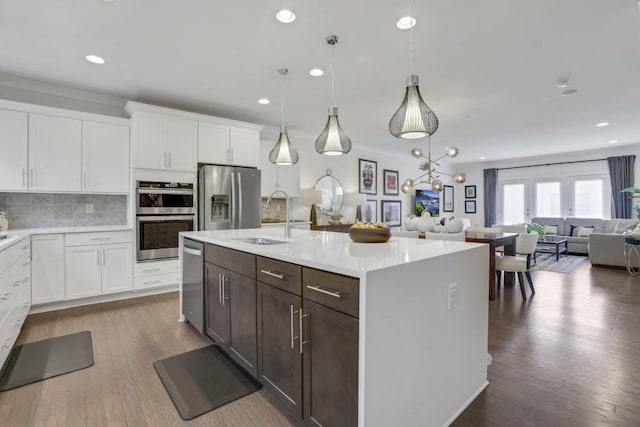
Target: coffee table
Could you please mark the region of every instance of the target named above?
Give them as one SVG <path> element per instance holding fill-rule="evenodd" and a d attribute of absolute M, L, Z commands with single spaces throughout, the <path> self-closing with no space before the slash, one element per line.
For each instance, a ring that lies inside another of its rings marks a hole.
<path fill-rule="evenodd" d="M 565 236 L 549 235 L 541 236 L 537 242 L 536 253 L 551 253 L 556 255 L 556 261 L 559 261 L 559 257 L 561 254 L 568 255 L 568 240 Z"/>

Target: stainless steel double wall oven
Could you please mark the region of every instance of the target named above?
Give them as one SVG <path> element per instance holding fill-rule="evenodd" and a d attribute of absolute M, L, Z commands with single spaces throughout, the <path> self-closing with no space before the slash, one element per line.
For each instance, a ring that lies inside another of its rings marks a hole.
<path fill-rule="evenodd" d="M 136 255 L 138 261 L 148 261 L 178 257 L 178 233 L 184 231 L 194 231 L 196 227 L 195 219 L 196 209 L 196 197 L 193 183 L 180 183 L 141 181 L 137 181 L 136 198 L 136 218 L 137 248 Z"/>

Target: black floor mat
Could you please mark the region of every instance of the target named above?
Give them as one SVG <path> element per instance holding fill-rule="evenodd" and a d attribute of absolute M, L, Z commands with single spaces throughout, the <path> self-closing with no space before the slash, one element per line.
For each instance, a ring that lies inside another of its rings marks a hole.
<path fill-rule="evenodd" d="M 94 361 L 93 357 L 91 331 L 81 332 L 17 346 L 13 351 L 7 363 L 6 368 L 0 380 L 0 391 L 4 391 L 56 376 L 93 366 Z"/>
<path fill-rule="evenodd" d="M 205 347 L 155 362 L 153 365 L 174 404 L 183 420 L 189 420 L 260 389 L 261 385 L 216 345 Z"/>

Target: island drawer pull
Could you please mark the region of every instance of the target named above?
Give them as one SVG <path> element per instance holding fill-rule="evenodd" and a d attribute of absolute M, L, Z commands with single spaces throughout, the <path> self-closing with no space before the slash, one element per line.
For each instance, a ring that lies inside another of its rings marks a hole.
<path fill-rule="evenodd" d="M 151 280 L 153 281 L 148 281 L 142 282 L 145 284 L 152 284 L 159 283 L 162 281 L 160 280 Z"/>
<path fill-rule="evenodd" d="M 341 293 L 339 292 L 333 292 L 323 289 L 319 286 L 317 286 L 307 285 L 307 288 L 314 291 L 318 292 L 337 298 L 341 298 Z"/>
<path fill-rule="evenodd" d="M 267 270 L 262 269 L 261 272 L 270 276 L 280 279 L 284 279 L 286 275 Z"/>

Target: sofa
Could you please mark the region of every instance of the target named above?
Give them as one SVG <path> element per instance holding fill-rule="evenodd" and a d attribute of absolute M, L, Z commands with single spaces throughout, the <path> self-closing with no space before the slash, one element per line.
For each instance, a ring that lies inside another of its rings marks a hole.
<path fill-rule="evenodd" d="M 530 222 L 549 227 L 557 227 L 557 235 L 567 236 L 569 253 L 589 255 L 591 263 L 595 265 L 612 266 L 624 266 L 624 237 L 623 231 L 630 232 L 637 226 L 639 221 L 634 219 L 612 219 L 606 220 L 594 218 L 581 218 L 571 217 L 567 218 L 555 217 L 534 217 Z M 571 230 L 577 227 L 593 227 L 593 231 L 585 236 L 571 236 Z"/>
<path fill-rule="evenodd" d="M 420 217 L 412 217 L 406 219 L 405 224 L 407 231 L 417 231 L 424 234 L 426 239 L 438 240 L 461 241 L 465 241 L 465 230 L 472 225 L 468 218 L 450 218 L 445 221 L 444 225 L 439 224 L 440 218 L 431 218 L 427 213 Z"/>

